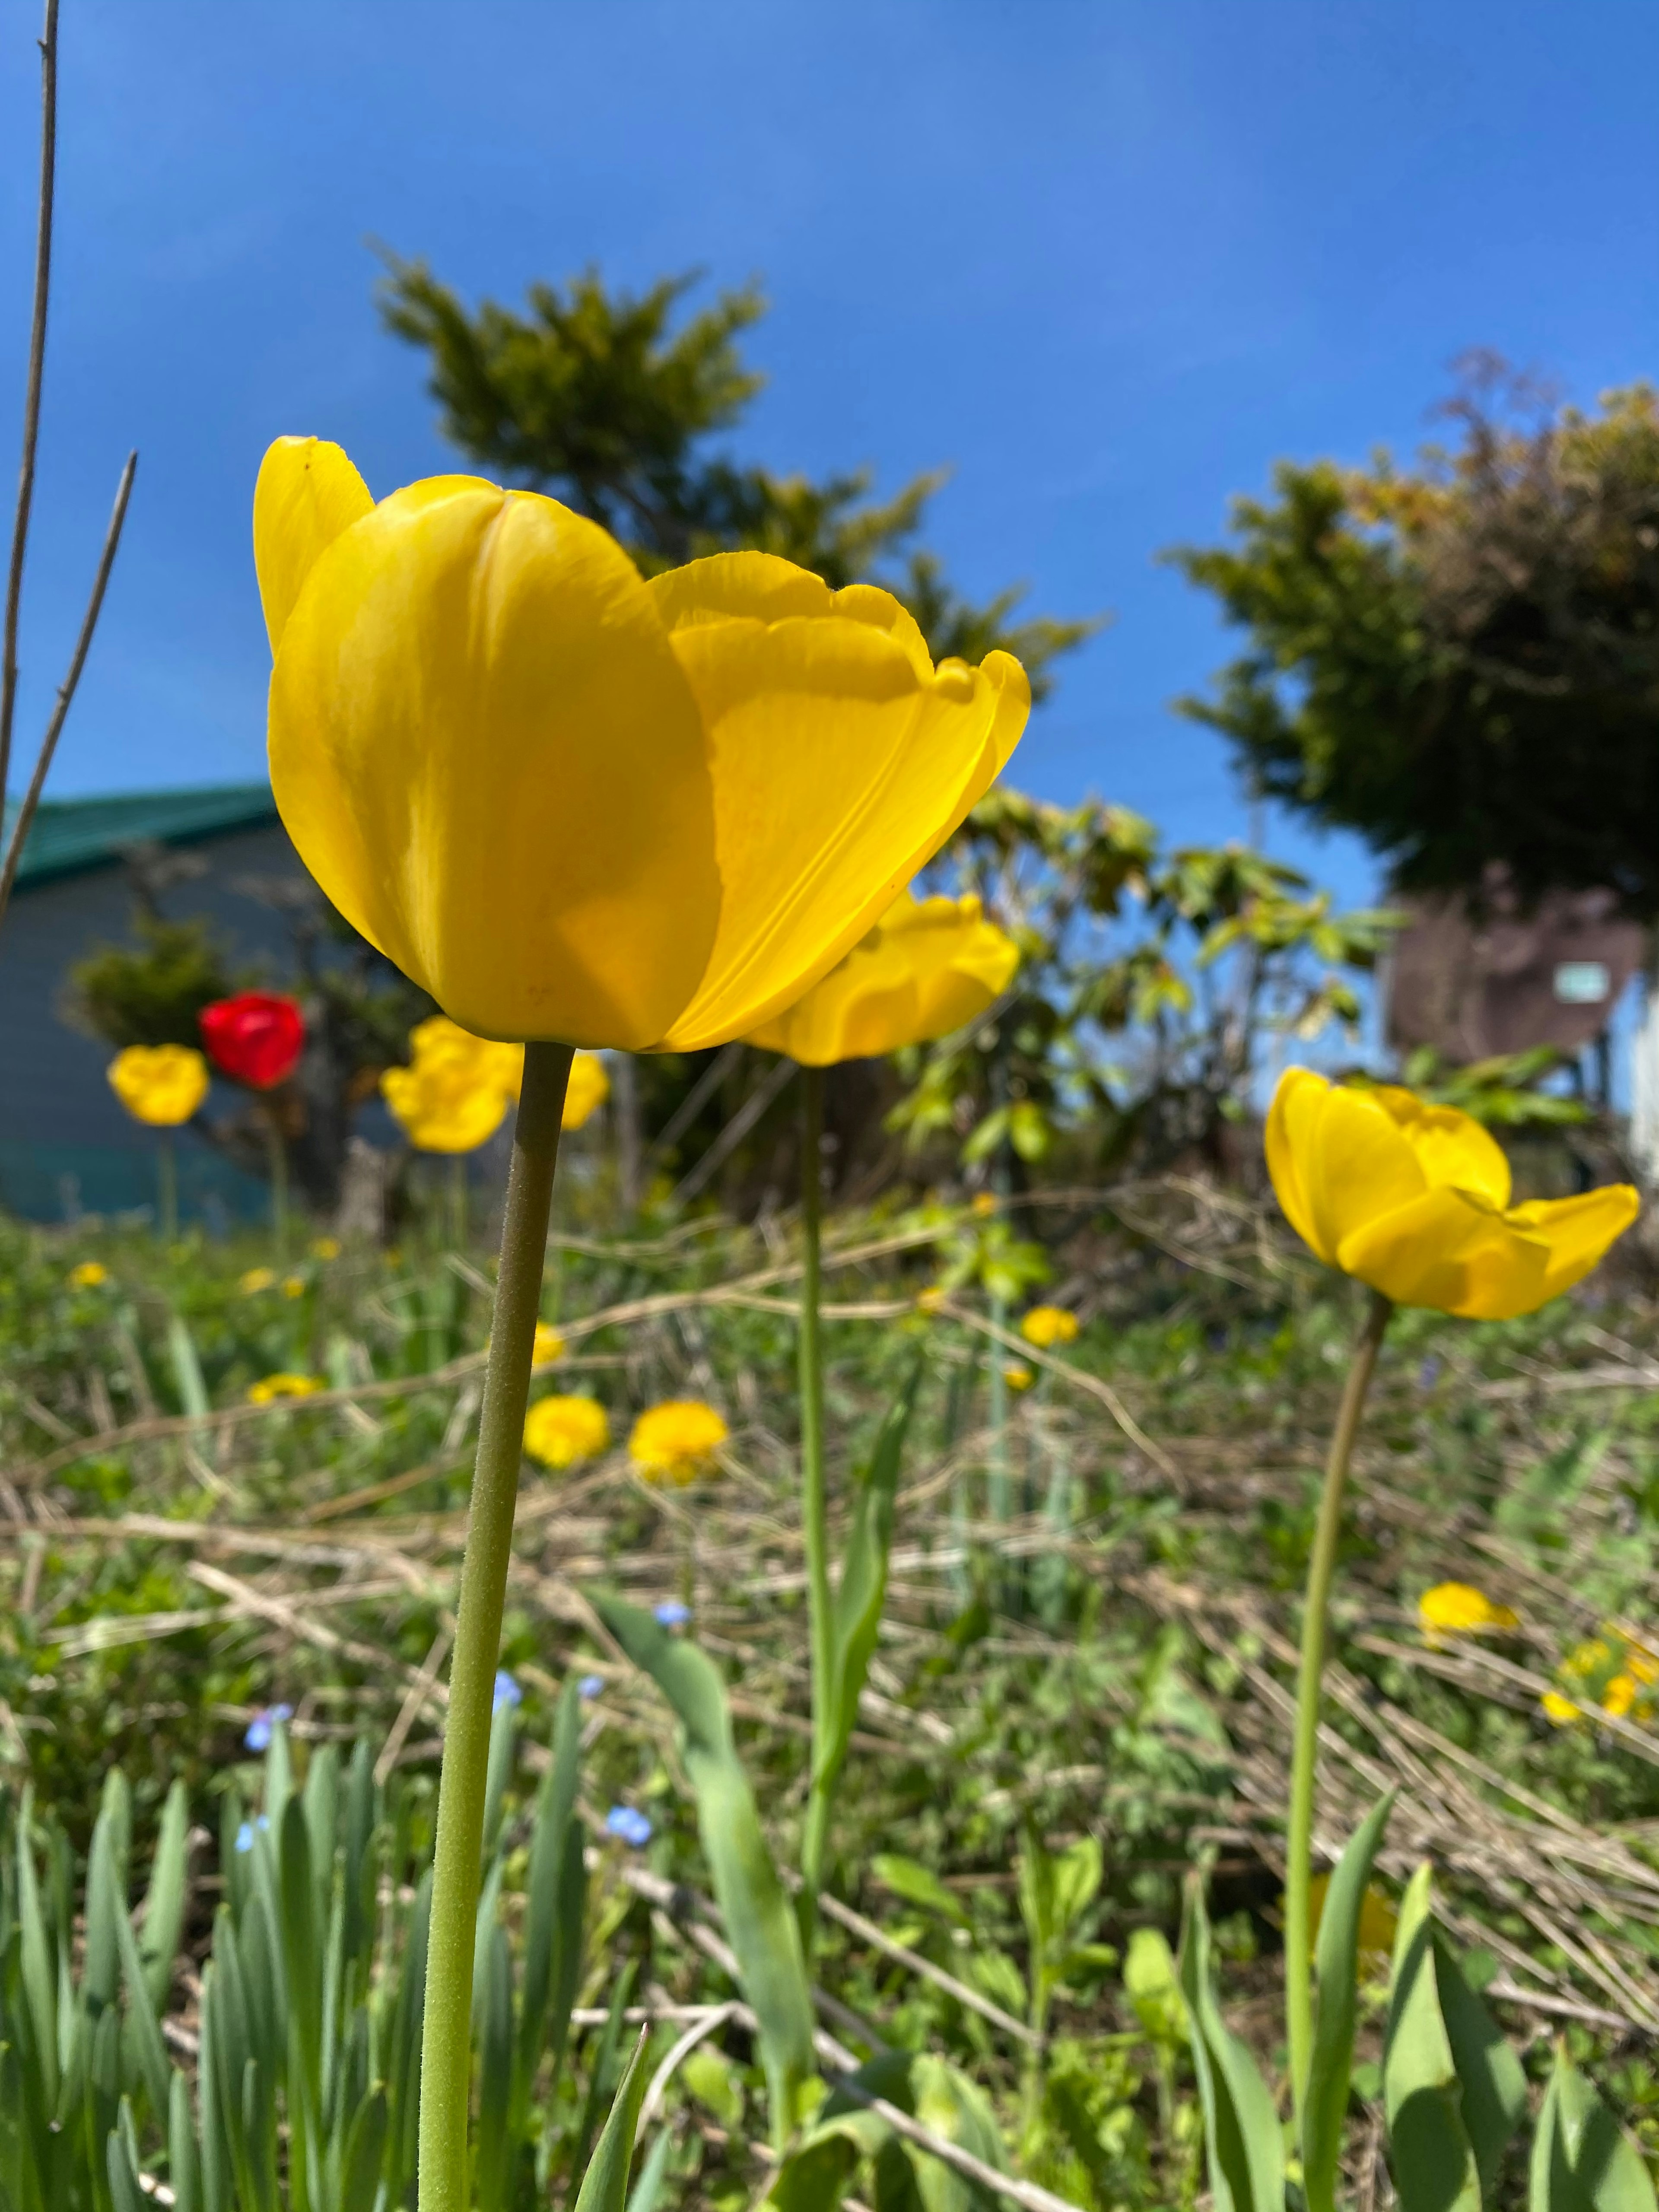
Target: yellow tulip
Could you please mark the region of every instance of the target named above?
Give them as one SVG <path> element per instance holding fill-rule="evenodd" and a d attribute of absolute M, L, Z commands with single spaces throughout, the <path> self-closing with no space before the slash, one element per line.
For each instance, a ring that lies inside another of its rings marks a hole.
<path fill-rule="evenodd" d="M 578 1395 L 554 1395 L 539 1400 L 528 1409 L 524 1431 L 524 1449 L 528 1455 L 550 1468 L 562 1469 L 603 1454 L 610 1445 L 610 1428 L 605 1408 L 593 1398 Z"/>
<path fill-rule="evenodd" d="M 662 1401 L 641 1413 L 634 1424 L 628 1445 L 630 1456 L 646 1481 L 686 1486 L 708 1468 L 730 1433 L 726 1421 L 715 1408 L 701 1401 Z"/>
<path fill-rule="evenodd" d="M 109 1065 L 106 1077 L 123 1106 L 133 1118 L 150 1127 L 177 1127 L 189 1121 L 207 1097 L 211 1078 L 204 1055 L 191 1048 L 173 1044 L 149 1047 L 137 1045 L 124 1048 Z"/>
<path fill-rule="evenodd" d="M 274 655 L 268 724 L 276 801 L 301 855 L 335 906 L 458 1022 L 485 1038 L 690 1051 L 747 1035 L 800 997 L 854 946 L 993 782 L 1023 732 L 1030 696 L 1023 669 L 1006 653 L 933 666 L 915 621 L 893 597 L 869 585 L 833 592 L 813 574 L 760 552 L 715 556 L 646 582 L 605 532 L 550 499 L 459 476 L 427 479 L 375 504 L 343 453 L 315 439 L 279 439 L 264 457 L 254 500 L 255 556 Z"/>
<path fill-rule="evenodd" d="M 486 1142 L 500 1127 L 508 1109 L 509 1096 L 498 1086 L 446 1079 L 442 1074 L 414 1067 L 391 1067 L 383 1072 L 380 1086 L 388 1107 L 416 1149 L 436 1153 L 454 1154 L 470 1152 Z"/>
<path fill-rule="evenodd" d="M 610 1095 L 610 1079 L 603 1061 L 592 1053 L 579 1052 L 574 1055 L 567 1087 L 561 1126 L 565 1132 L 581 1128 Z"/>
<path fill-rule="evenodd" d="M 1007 986 L 1018 963 L 1018 950 L 1006 934 L 982 918 L 979 898 L 935 896 L 919 902 L 906 891 L 844 959 L 799 1000 L 750 1035 L 749 1042 L 814 1066 L 880 1055 L 945 1036 L 983 1014 Z"/>
<path fill-rule="evenodd" d="M 1481 1126 L 1454 1108 L 1428 1105 L 1401 1087 L 1334 1087 L 1312 1071 L 1292 1067 L 1282 1077 L 1270 1108 L 1265 1139 L 1268 1168 L 1281 1206 L 1292 1226 L 1320 1258 L 1366 1283 L 1396 1304 L 1425 1307 L 1474 1319 L 1504 1319 L 1531 1312 L 1585 1276 L 1637 1215 L 1638 1195 L 1629 1185 L 1608 1186 L 1574 1198 L 1511 1205 L 1510 1167 L 1498 1145 Z"/>

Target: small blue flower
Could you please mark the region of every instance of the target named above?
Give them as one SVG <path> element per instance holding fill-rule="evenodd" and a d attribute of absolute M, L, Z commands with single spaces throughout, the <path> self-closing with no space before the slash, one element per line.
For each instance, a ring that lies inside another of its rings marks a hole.
<path fill-rule="evenodd" d="M 1430 1354 L 1422 1360 L 1419 1366 L 1418 1378 L 1419 1389 L 1426 1392 L 1433 1388 L 1442 1370 L 1442 1362 L 1437 1355 Z"/>
<path fill-rule="evenodd" d="M 579 1697 L 585 1701 L 592 1701 L 598 1698 L 605 1687 L 604 1678 L 597 1674 L 588 1674 L 580 1678 L 578 1684 Z"/>
<path fill-rule="evenodd" d="M 605 1826 L 608 1832 L 635 1849 L 641 1848 L 649 1841 L 653 1832 L 653 1824 L 647 1816 L 635 1808 L 617 1804 L 606 1814 Z"/>
<path fill-rule="evenodd" d="M 678 1627 L 686 1624 L 690 1618 L 690 1608 L 680 1601 L 670 1599 L 661 1601 L 653 1609 L 654 1618 L 659 1624 L 668 1628 Z"/>
<path fill-rule="evenodd" d="M 275 1726 L 293 1718 L 293 1708 L 286 1703 L 279 1703 L 256 1713 L 245 1732 L 245 1747 L 251 1753 L 262 1753 L 268 1750 L 273 1739 Z"/>
<path fill-rule="evenodd" d="M 244 1820 L 240 1825 L 235 1839 L 234 1849 L 239 1853 L 247 1853 L 252 1850 L 254 1840 L 254 1831 L 252 1822 Z"/>
<path fill-rule="evenodd" d="M 514 1676 L 506 1670 L 497 1670 L 495 1679 L 492 1711 L 498 1711 L 504 1705 L 514 1709 L 522 1703 L 524 1692 Z"/>

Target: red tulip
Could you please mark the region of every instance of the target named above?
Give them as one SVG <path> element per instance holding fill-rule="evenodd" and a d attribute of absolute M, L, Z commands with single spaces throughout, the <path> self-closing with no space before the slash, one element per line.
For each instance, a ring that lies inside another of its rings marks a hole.
<path fill-rule="evenodd" d="M 293 1072 L 305 1043 L 305 1024 L 298 1006 L 289 998 L 250 991 L 205 1006 L 198 1018 L 207 1054 L 216 1068 L 234 1079 L 256 1090 L 269 1090 L 283 1083 Z"/>

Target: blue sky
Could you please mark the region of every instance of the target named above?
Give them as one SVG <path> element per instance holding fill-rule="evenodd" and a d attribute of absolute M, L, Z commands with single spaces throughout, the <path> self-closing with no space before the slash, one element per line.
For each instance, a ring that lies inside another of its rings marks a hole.
<path fill-rule="evenodd" d="M 1228 653 L 1210 605 L 1154 556 L 1171 542 L 1215 538 L 1231 494 L 1262 486 L 1274 457 L 1413 447 L 1462 348 L 1491 345 L 1580 399 L 1656 369 L 1654 210 L 1659 204 L 1659 14 L 1648 1 L 1462 0 L 64 0 L 58 246 L 38 518 L 26 595 L 21 739 L 39 727 L 68 650 L 121 459 L 136 443 L 141 466 L 126 543 L 52 787 L 58 794 L 258 774 L 267 659 L 248 550 L 249 495 L 261 451 L 275 433 L 313 430 L 345 443 L 378 493 L 447 464 L 416 354 L 381 334 L 370 301 L 377 236 L 477 298 L 592 264 L 625 285 L 701 265 L 714 286 L 761 276 L 774 303 L 750 349 L 772 380 L 740 436 L 745 456 L 815 473 L 868 462 L 889 489 L 923 466 L 954 465 L 928 537 L 973 592 L 1027 579 L 1034 608 L 1114 611 L 1113 625 L 1067 667 L 1015 764 L 1018 781 L 1058 799 L 1094 791 L 1140 808 L 1180 840 L 1241 835 L 1245 813 L 1218 740 L 1170 712 Z M 38 5 L 0 0 L 0 446 L 8 518 L 32 248 Z M 1275 821 L 1269 842 L 1358 898 L 1370 889 L 1364 854 Z"/>

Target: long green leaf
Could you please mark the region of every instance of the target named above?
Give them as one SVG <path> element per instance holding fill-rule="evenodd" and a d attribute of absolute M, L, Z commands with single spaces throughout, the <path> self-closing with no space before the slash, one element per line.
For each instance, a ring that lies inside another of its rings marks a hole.
<path fill-rule="evenodd" d="M 170 2185 L 173 2191 L 175 2212 L 206 2212 L 199 2153 L 191 2118 L 189 2087 L 183 2074 L 174 2069 L 170 2087 L 168 2121 L 168 2163 Z"/>
<path fill-rule="evenodd" d="M 1188 1885 L 1179 1960 L 1180 1984 L 1187 2008 L 1188 2039 L 1204 2120 L 1207 2170 L 1216 2212 L 1285 2212 L 1285 2169 L 1283 2136 L 1273 2099 L 1246 2046 L 1225 2027 L 1214 1991 L 1209 1958 L 1210 1930 L 1199 1881 L 1194 1875 Z"/>
<path fill-rule="evenodd" d="M 106 2159 L 109 2189 L 115 2212 L 147 2212 L 147 2201 L 140 2185 L 137 2169 L 128 2138 L 119 2127 L 109 2130 L 106 2143 Z"/>
<path fill-rule="evenodd" d="M 171 2071 L 149 1989 L 144 1965 L 128 1913 L 118 1908 L 114 1917 L 118 1954 L 127 1996 L 125 2044 L 144 2082 L 153 2115 L 159 2124 L 166 2121 L 169 2107 Z M 110 1851 L 108 1836 L 101 1834 L 94 1843 L 94 1851 Z"/>
<path fill-rule="evenodd" d="M 833 1664 L 819 1785 L 832 1784 L 844 1761 L 883 1612 L 894 1522 L 894 1504 L 904 1443 L 915 1405 L 923 1370 L 922 1356 L 918 1353 L 907 1382 L 884 1419 L 868 1468 L 860 1486 L 833 1608 Z"/>
<path fill-rule="evenodd" d="M 1558 2045 L 1555 2065 L 1534 2137 L 1530 2171 L 1529 2212 L 1656 2212 L 1655 2192 L 1642 2158 L 1596 2094 L 1593 2085 L 1568 2059 L 1564 2047 Z"/>
<path fill-rule="evenodd" d="M 492 1928 L 485 1951 L 480 2045 L 481 2082 L 476 2183 L 477 2212 L 504 2212 L 513 2167 L 513 2143 L 508 2125 L 513 2048 L 513 1983 L 511 1958 L 504 1929 L 497 1923 Z"/>
<path fill-rule="evenodd" d="M 1491 2201 L 1502 2154 L 1526 2107 L 1526 2081 L 1519 2062 L 1472 1990 L 1432 1923 L 1430 1868 L 1425 1865 L 1414 1876 L 1402 1900 L 1392 1971 L 1389 2017 L 1383 2058 L 1383 2099 L 1396 2186 L 1403 2212 L 1473 2212 Z"/>
<path fill-rule="evenodd" d="M 812 2013 L 799 1930 L 763 1837 L 751 1788 L 736 1751 L 724 1686 L 714 1665 L 692 1643 L 669 1635 L 649 1613 L 611 1597 L 595 1597 L 595 1607 L 632 1662 L 651 1675 L 674 1709 L 681 1724 L 681 1753 L 696 1798 L 700 1832 L 715 1893 L 741 1973 L 745 1995 L 758 2020 L 763 2061 L 768 2078 L 774 2142 L 781 2148 L 799 2122 L 801 2092 L 814 2073 Z"/>
<path fill-rule="evenodd" d="M 627 2202 L 627 2212 L 655 2212 L 661 2193 L 672 2140 L 671 2130 L 665 2127 L 659 2129 L 645 2158 Z"/>
<path fill-rule="evenodd" d="M 188 1801 L 182 1781 L 173 1783 L 164 1805 L 146 1896 L 139 1947 L 150 2000 L 159 2013 L 166 2008 L 182 1934 L 186 1898 L 188 1838 Z"/>
<path fill-rule="evenodd" d="M 1309 2212 L 1334 2212 L 1335 2184 L 1347 2106 L 1358 2002 L 1358 1924 L 1371 1869 L 1396 1793 L 1390 1791 L 1379 1802 L 1352 1838 L 1331 1877 L 1321 1916 L 1316 1949 L 1316 2008 L 1314 2044 L 1302 2112 L 1304 2187 Z"/>
<path fill-rule="evenodd" d="M 643 2062 L 649 2033 L 648 2025 L 642 2029 L 592 2155 L 585 2171 L 575 2203 L 575 2212 L 625 2212 L 628 2185 L 639 2112 L 646 2086 Z"/>
<path fill-rule="evenodd" d="M 372 2207 L 375 2203 L 387 2130 L 387 2102 L 384 2089 L 377 2087 L 363 2100 L 352 2123 L 346 2146 L 338 2202 L 339 2212 L 357 2212 L 357 2207 Z"/>

